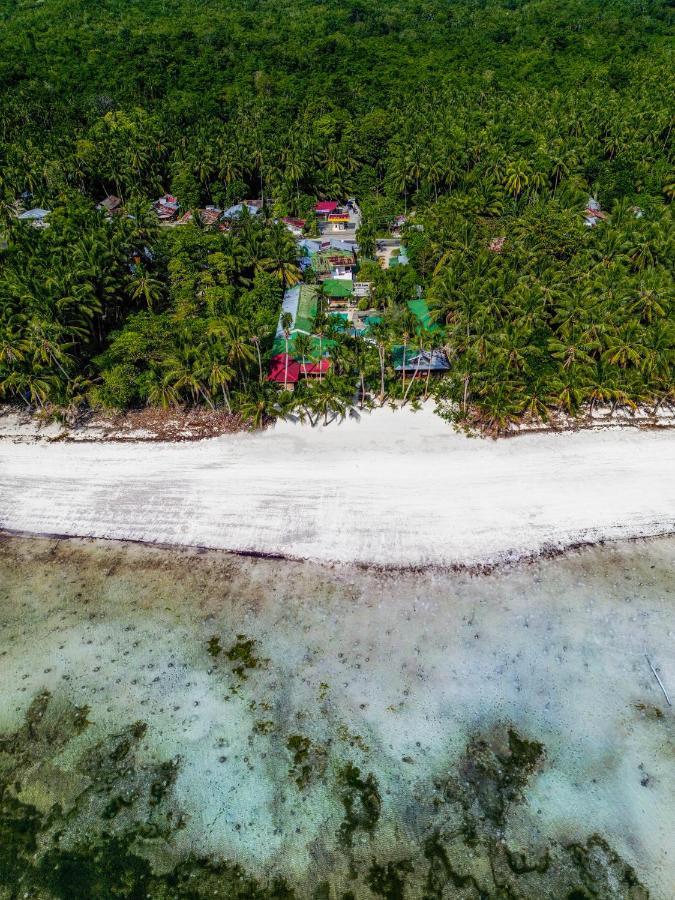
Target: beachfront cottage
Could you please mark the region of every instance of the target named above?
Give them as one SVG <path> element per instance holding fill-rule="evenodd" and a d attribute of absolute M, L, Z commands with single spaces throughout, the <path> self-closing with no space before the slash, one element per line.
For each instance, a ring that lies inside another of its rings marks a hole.
<path fill-rule="evenodd" d="M 291 391 L 299 379 L 300 373 L 300 364 L 288 355 L 283 352 L 272 357 L 269 367 L 267 380 L 283 387 L 285 384 Z"/>
<path fill-rule="evenodd" d="M 451 368 L 446 353 L 438 348 L 430 351 L 424 350 L 420 351 L 407 346 L 404 359 L 404 348 L 400 346 L 393 349 L 392 357 L 394 368 L 401 376 L 405 370 L 406 376 L 413 374 L 417 371 L 424 374 L 428 372 L 435 375 L 442 375 Z"/>
<path fill-rule="evenodd" d="M 267 380 L 292 391 L 301 377 L 312 379 L 321 377 L 329 372 L 331 364 L 330 360 L 326 358 L 317 361 L 307 360 L 303 363 L 284 353 L 280 353 L 272 357 L 269 367 Z"/>

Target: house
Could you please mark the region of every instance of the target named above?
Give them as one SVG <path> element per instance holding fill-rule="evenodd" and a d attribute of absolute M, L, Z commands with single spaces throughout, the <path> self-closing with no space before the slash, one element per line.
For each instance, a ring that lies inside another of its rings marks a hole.
<path fill-rule="evenodd" d="M 327 278 L 322 282 L 323 292 L 327 300 L 329 310 L 340 309 L 346 309 L 355 306 L 354 290 L 352 280 L 337 278 Z"/>
<path fill-rule="evenodd" d="M 28 221 L 33 227 L 40 228 L 48 227 L 49 224 L 46 220 L 51 211 L 41 208 L 34 208 L 18 214 L 17 218 L 22 221 Z"/>
<path fill-rule="evenodd" d="M 326 218 L 326 225 L 327 229 L 336 232 L 347 230 L 350 228 L 350 214 L 346 211 L 336 211 L 328 214 Z"/>
<path fill-rule="evenodd" d="M 328 257 L 328 263 L 330 267 L 330 278 L 337 279 L 353 280 L 353 274 L 356 267 L 356 261 L 354 255 L 338 254 L 333 254 Z"/>
<path fill-rule="evenodd" d="M 446 354 L 442 349 L 424 350 L 420 351 L 407 346 L 404 359 L 404 349 L 401 345 L 393 349 L 392 358 L 394 370 L 402 374 L 405 370 L 406 376 L 417 372 L 425 374 L 429 372 L 436 375 L 444 374 L 451 368 Z"/>
<path fill-rule="evenodd" d="M 318 218 L 320 219 L 326 220 L 328 216 L 335 213 L 339 206 L 339 204 L 335 201 L 320 201 L 315 204 L 315 211 Z"/>
<path fill-rule="evenodd" d="M 217 224 L 222 214 L 222 210 L 214 206 L 210 205 L 198 211 L 202 224 L 207 227 Z"/>
<path fill-rule="evenodd" d="M 244 214 L 244 209 L 246 209 L 249 215 L 254 216 L 258 214 L 262 207 L 262 201 L 243 201 L 230 207 L 222 213 L 222 219 L 231 220 L 239 218 Z"/>
<path fill-rule="evenodd" d="M 303 234 L 303 230 L 307 221 L 297 218 L 286 216 L 281 219 L 282 222 L 295 238 L 301 238 Z"/>
<path fill-rule="evenodd" d="M 179 208 L 179 204 L 177 200 L 174 196 L 166 194 L 161 197 L 152 204 L 153 208 L 161 223 L 168 223 L 174 221 L 177 216 Z"/>
<path fill-rule="evenodd" d="M 122 201 L 120 198 L 113 195 L 109 195 L 97 205 L 96 209 L 110 215 L 121 211 Z"/>
<path fill-rule="evenodd" d="M 607 213 L 603 212 L 599 203 L 595 198 L 590 197 L 588 201 L 587 206 L 583 214 L 584 216 L 584 224 L 588 227 L 593 227 L 602 221 L 606 220 L 608 217 Z"/>
<path fill-rule="evenodd" d="M 354 251 L 337 250 L 330 246 L 324 247 L 317 253 L 312 256 L 311 261 L 313 267 L 321 280 L 328 279 L 339 279 L 352 280 L 357 264 Z"/>

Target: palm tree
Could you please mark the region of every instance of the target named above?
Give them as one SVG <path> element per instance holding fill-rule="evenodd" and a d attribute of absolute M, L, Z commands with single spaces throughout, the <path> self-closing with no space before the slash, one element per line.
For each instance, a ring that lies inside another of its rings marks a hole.
<path fill-rule="evenodd" d="M 142 266 L 137 266 L 129 280 L 130 294 L 132 300 L 137 301 L 144 299 L 148 309 L 153 309 L 155 304 L 160 300 L 163 290 L 163 286 L 161 281 L 153 276 Z"/>
<path fill-rule="evenodd" d="M 252 429 L 257 430 L 264 428 L 273 415 L 283 413 L 283 408 L 279 403 L 279 395 L 272 396 L 266 386 L 261 386 L 248 393 L 236 396 L 237 408 L 242 418 L 248 421 Z"/>
<path fill-rule="evenodd" d="M 179 400 L 179 396 L 177 390 L 170 382 L 169 377 L 164 377 L 157 381 L 154 381 L 148 393 L 148 405 L 155 407 L 158 406 L 164 409 L 176 406 Z"/>
<path fill-rule="evenodd" d="M 0 396 L 19 396 L 30 410 L 34 405 L 43 410 L 51 391 L 55 388 L 56 383 L 54 377 L 37 372 L 13 371 L 0 382 Z"/>
<path fill-rule="evenodd" d="M 282 313 L 280 324 L 284 335 L 285 347 L 285 359 L 284 382 L 284 390 L 288 390 L 288 371 L 289 349 L 289 342 L 291 334 L 291 330 L 293 323 L 293 318 L 291 314 L 286 311 Z"/>
<path fill-rule="evenodd" d="M 238 319 L 234 317 L 228 317 L 225 322 L 225 339 L 227 347 L 227 362 L 237 366 L 244 387 L 246 384 L 246 379 L 245 374 L 246 368 L 255 358 L 255 354 L 253 350 L 249 345 L 249 340 L 243 328 L 242 322 Z"/>
<path fill-rule="evenodd" d="M 211 409 L 215 409 L 209 393 L 202 380 L 203 366 L 195 351 L 187 348 L 181 348 L 174 355 L 166 357 L 163 362 L 166 373 L 165 384 L 179 395 L 184 392 L 189 392 L 195 404 L 201 396 L 207 403 Z"/>
<path fill-rule="evenodd" d="M 261 357 L 260 348 L 260 339 L 258 335 L 251 335 L 250 340 L 256 349 L 259 371 L 259 383 L 262 384 L 263 382 L 263 377 Z"/>
<path fill-rule="evenodd" d="M 284 291 L 287 287 L 297 284 L 301 279 L 302 273 L 297 261 L 298 251 L 292 236 L 289 231 L 280 225 L 275 225 L 268 246 L 268 254 L 262 263 L 262 267 L 280 280 Z"/>
<path fill-rule="evenodd" d="M 418 356 L 415 370 L 407 388 L 404 392 L 403 401 L 403 406 L 407 401 L 408 394 L 414 383 L 421 369 L 421 362 L 428 332 L 422 325 L 418 330 L 416 344 L 417 342 L 417 352 Z M 428 375 L 431 365 L 431 351 L 429 351 Z"/>
<path fill-rule="evenodd" d="M 316 386 L 312 393 L 312 407 L 319 416 L 323 415 L 325 427 L 328 423 L 328 417 L 330 413 L 334 419 L 337 415 L 344 416 L 347 405 L 340 395 L 341 386 L 333 376 L 329 375 L 324 382 Z"/>
<path fill-rule="evenodd" d="M 402 378 L 402 384 L 404 395 L 406 395 L 406 356 L 407 346 L 411 336 L 414 335 L 419 326 L 418 320 L 410 310 L 406 309 L 402 315 L 399 324 L 403 347 Z"/>
<path fill-rule="evenodd" d="M 306 373 L 306 358 L 312 353 L 312 341 L 309 335 L 302 333 L 297 333 L 295 341 L 295 353 L 301 357 L 302 361 L 302 370 L 305 375 Z"/>
<path fill-rule="evenodd" d="M 519 197 L 528 185 L 530 180 L 530 173 L 527 164 L 521 160 L 512 162 L 507 165 L 503 183 L 506 189 L 515 197 Z"/>
<path fill-rule="evenodd" d="M 390 338 L 389 326 L 382 320 L 373 324 L 370 328 L 369 335 L 375 342 L 377 348 L 380 366 L 380 402 L 383 403 L 385 396 L 385 360 Z"/>
<path fill-rule="evenodd" d="M 219 388 L 225 405 L 229 414 L 232 410 L 229 395 L 229 384 L 235 379 L 235 371 L 229 366 L 223 363 L 216 358 L 211 356 L 206 359 L 204 367 L 204 374 L 212 394 L 215 394 Z"/>

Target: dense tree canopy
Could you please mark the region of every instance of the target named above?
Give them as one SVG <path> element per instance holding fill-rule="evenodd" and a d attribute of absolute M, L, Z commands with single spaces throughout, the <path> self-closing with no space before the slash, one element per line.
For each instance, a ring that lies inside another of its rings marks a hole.
<path fill-rule="evenodd" d="M 415 397 L 429 390 L 423 378 L 403 387 L 388 366 L 392 343 L 444 343 L 452 360 L 451 374 L 434 388 L 465 415 L 496 427 L 520 415 L 546 416 L 552 406 L 575 412 L 585 403 L 665 403 L 673 400 L 673 120 L 672 13 L 665 0 L 426 0 L 318 2 L 148 0 L 49 0 L 29 4 L 0 0 L 0 305 L 0 393 L 30 407 L 202 403 L 259 412 L 283 408 L 283 398 L 271 398 L 263 377 L 284 287 L 298 279 L 295 247 L 273 215 L 309 213 L 317 197 L 359 197 L 365 214 L 360 237 L 365 254 L 397 213 L 416 211 L 406 230 L 411 265 L 389 273 L 372 273 L 383 321 L 367 343 L 345 334 L 328 335 L 334 375 L 304 390 L 318 406 L 350 397 L 357 380 L 371 390 Z M 267 220 L 243 221 L 228 234 L 193 225 L 159 230 L 148 203 L 165 189 L 177 195 L 184 210 L 261 196 L 275 200 Z M 433 336 L 406 323 L 406 303 L 421 284 L 438 327 Z M 52 210 L 49 229 L 33 229 L 12 217 L 21 195 Z M 584 228 L 581 214 L 590 193 L 599 199 L 610 218 L 594 229 Z M 110 191 L 123 198 L 127 215 L 107 219 L 94 205 Z"/>

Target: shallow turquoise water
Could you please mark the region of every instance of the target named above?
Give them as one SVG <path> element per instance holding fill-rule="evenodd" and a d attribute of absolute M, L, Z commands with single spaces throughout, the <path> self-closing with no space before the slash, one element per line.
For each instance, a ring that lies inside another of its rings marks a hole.
<path fill-rule="evenodd" d="M 400 575 L 110 543 L 11 538 L 0 543 L 0 831 L 8 851 L 0 859 L 0 898 L 28 885 L 29 896 L 275 896 L 434 897 L 670 897 L 675 876 L 671 834 L 675 833 L 672 714 L 645 660 L 646 652 L 667 684 L 675 685 L 672 655 L 675 541 L 666 539 L 596 548 L 483 576 L 434 572 Z"/>

